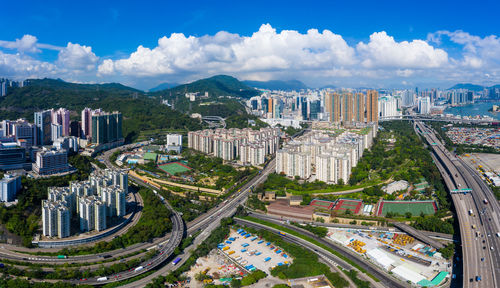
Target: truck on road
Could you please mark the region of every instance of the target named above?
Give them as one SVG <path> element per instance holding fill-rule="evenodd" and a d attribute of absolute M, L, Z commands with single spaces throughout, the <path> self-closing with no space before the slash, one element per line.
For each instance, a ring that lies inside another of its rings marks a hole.
<path fill-rule="evenodd" d="M 57 258 L 60 259 L 65 259 L 68 257 L 65 255 L 58 255 Z"/>
<path fill-rule="evenodd" d="M 136 268 L 135 267 L 134 272 L 137 272 L 142 270 L 145 268 L 142 266 L 140 266 Z"/>
<path fill-rule="evenodd" d="M 469 211 L 469 215 L 472 216 L 474 216 L 473 211 L 471 208 Z"/>
<path fill-rule="evenodd" d="M 101 277 L 97 278 L 98 283 L 99 282 L 103 281 L 107 281 L 109 279 L 106 277 Z"/>

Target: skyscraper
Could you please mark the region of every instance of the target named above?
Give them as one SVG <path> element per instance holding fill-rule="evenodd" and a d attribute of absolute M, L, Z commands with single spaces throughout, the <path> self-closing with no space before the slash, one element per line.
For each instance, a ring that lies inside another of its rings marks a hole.
<path fill-rule="evenodd" d="M 64 108 L 61 108 L 57 110 L 52 110 L 52 124 L 57 124 L 62 126 L 62 130 L 61 132 L 62 136 L 70 136 L 69 132 L 70 126 L 69 128 L 70 122 L 70 111 Z"/>
<path fill-rule="evenodd" d="M 364 116 L 365 110 L 365 100 L 364 102 L 365 95 L 362 93 L 356 93 L 354 97 L 354 112 L 353 110 L 354 115 L 353 116 L 356 122 L 364 122 L 365 120 Z"/>
<path fill-rule="evenodd" d="M 81 137 L 86 139 L 90 136 L 91 136 L 92 110 L 89 108 L 84 108 L 81 113 L 81 122 L 83 134 L 83 137 Z"/>
<path fill-rule="evenodd" d="M 367 93 L 366 106 L 367 112 L 366 114 L 367 122 L 378 122 L 378 92 L 375 90 L 368 90 Z"/>
<path fill-rule="evenodd" d="M 59 124 L 53 124 L 55 123 L 51 124 L 51 138 L 52 142 L 56 141 L 58 139 L 63 136 L 63 126 Z"/>
<path fill-rule="evenodd" d="M 103 112 L 92 115 L 92 137 L 91 142 L 97 144 L 101 144 L 113 142 L 123 138 L 122 133 L 122 114 L 116 111 L 112 113 Z"/>
<path fill-rule="evenodd" d="M 352 93 L 345 93 L 341 96 L 343 97 L 342 106 L 342 114 L 343 122 L 344 124 L 351 123 L 353 120 L 353 102 L 354 102 Z"/>
<path fill-rule="evenodd" d="M 46 111 L 35 112 L 34 115 L 34 122 L 36 126 L 37 132 L 37 138 L 36 145 L 41 145 L 39 146 L 48 145 L 52 145 L 51 134 L 52 114 L 51 110 L 44 110 Z"/>

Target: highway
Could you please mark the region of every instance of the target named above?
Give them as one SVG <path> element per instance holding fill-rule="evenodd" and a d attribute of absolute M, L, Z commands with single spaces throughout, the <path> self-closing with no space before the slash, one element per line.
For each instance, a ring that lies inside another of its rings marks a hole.
<path fill-rule="evenodd" d="M 385 287 L 394 287 L 401 288 L 410 286 L 394 278 L 374 265 L 356 255 L 347 249 L 344 249 L 309 232 L 290 225 L 285 225 L 282 223 L 274 221 L 269 221 L 269 222 L 285 226 L 289 229 L 291 229 L 301 234 L 305 235 L 338 252 L 345 256 L 380 280 L 380 284 Z M 288 241 L 289 239 L 295 241 L 294 243 L 311 249 L 320 251 L 344 269 L 349 270 L 353 269 L 352 265 L 351 265 L 334 255 L 330 252 L 319 247 L 297 236 L 287 234 L 283 237 Z M 236 218 L 236 221 L 245 225 L 261 229 L 265 229 L 273 232 L 280 231 L 271 227 L 239 218 Z M 366 275 L 365 280 L 371 279 Z M 370 282 L 374 283 L 370 280 Z"/>
<path fill-rule="evenodd" d="M 492 192 L 475 171 L 466 166 L 463 162 L 445 148 L 433 131 L 421 122 L 415 122 L 415 127 L 418 133 L 423 136 L 430 145 L 437 166 L 444 179 L 449 191 L 456 191 L 460 189 L 469 188 L 473 191 L 467 194 L 461 193 L 452 193 L 451 197 L 453 201 L 459 222 L 462 247 L 463 281 L 463 287 L 499 287 L 500 258 L 499 247 L 500 238 L 496 236 L 500 229 L 499 215 L 500 211 L 499 205 Z M 488 205 L 483 201 L 488 198 Z M 480 280 L 475 278 L 480 276 Z"/>
<path fill-rule="evenodd" d="M 275 170 L 275 159 L 272 159 L 264 168 L 261 173 L 242 186 L 237 192 L 227 199 L 227 202 L 220 204 L 219 207 L 215 207 L 189 224 L 188 226 L 187 233 L 192 234 L 201 229 L 201 233 L 195 239 L 192 245 L 186 248 L 184 252 L 180 255 L 178 255 L 182 260 L 176 265 L 169 263 L 150 275 L 126 285 L 122 287 L 133 288 L 142 287 L 160 275 L 165 275 L 177 267 L 181 266 L 189 256 L 190 253 L 210 235 L 212 231 L 220 225 L 220 220 L 227 217 L 232 217 L 236 211 L 238 206 L 243 204 L 246 199 L 251 192 L 251 188 L 264 182 L 269 174 Z"/>
<path fill-rule="evenodd" d="M 287 220 L 292 221 L 298 223 L 307 223 L 319 226 L 329 227 L 350 229 L 354 229 L 368 231 L 376 231 L 385 232 L 389 231 L 391 232 L 395 231 L 399 231 L 403 233 L 407 233 L 401 230 L 389 227 L 369 226 L 347 224 L 333 223 L 328 223 L 305 221 L 302 219 L 281 216 L 277 216 L 266 214 L 262 214 L 255 211 L 251 211 L 248 215 L 265 220 L 279 220 L 277 221 Z M 418 232 L 428 237 L 449 242 L 454 241 L 453 235 L 449 234 L 428 231 L 418 230 Z M 248 212 L 248 207 L 246 207 Z"/>
<path fill-rule="evenodd" d="M 146 272 L 155 268 L 163 264 L 171 255 L 176 247 L 180 245 L 182 239 L 185 231 L 184 223 L 179 213 L 174 210 L 166 200 L 162 200 L 163 204 L 172 212 L 171 218 L 172 224 L 172 230 L 170 238 L 166 244 L 158 246 L 158 253 L 152 258 L 142 263 L 137 267 L 132 269 L 111 275 L 100 275 L 108 278 L 105 280 L 97 280 L 101 277 L 97 277 L 88 279 L 82 279 L 70 281 L 75 284 L 104 285 L 104 284 L 120 280 L 125 280 Z"/>

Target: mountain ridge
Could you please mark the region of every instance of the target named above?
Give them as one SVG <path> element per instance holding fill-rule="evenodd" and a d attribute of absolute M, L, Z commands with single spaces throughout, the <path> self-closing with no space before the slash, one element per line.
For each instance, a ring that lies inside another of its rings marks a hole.
<path fill-rule="evenodd" d="M 207 78 L 200 79 L 189 83 L 179 85 L 175 87 L 154 92 L 153 94 L 166 96 L 167 98 L 180 96 L 184 97 L 184 93 L 193 93 L 198 92 L 202 94 L 208 91 L 209 97 L 227 96 L 231 96 L 245 98 L 250 98 L 254 96 L 261 95 L 259 91 L 244 84 L 236 78 L 228 75 L 217 75 Z"/>

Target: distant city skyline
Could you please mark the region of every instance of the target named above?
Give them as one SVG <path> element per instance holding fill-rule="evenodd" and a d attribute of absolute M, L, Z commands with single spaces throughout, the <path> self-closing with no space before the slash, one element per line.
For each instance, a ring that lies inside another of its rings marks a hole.
<path fill-rule="evenodd" d="M 286 1 L 253 1 L 251 7 L 243 3 L 192 1 L 186 4 L 166 1 L 155 3 L 144 1 L 139 4 L 114 1 L 101 2 L 89 1 L 80 6 L 62 1 L 25 1 L 21 10 L 18 4 L 10 2 L 4 4 L 6 13 L 0 20 L 0 25 L 6 28 L 0 34 L 0 76 L 12 79 L 39 78 L 60 78 L 66 81 L 90 83 L 117 82 L 145 90 L 162 83 L 184 83 L 219 74 L 227 74 L 242 80 L 299 80 L 311 87 L 330 85 L 342 87 L 396 88 L 425 87 L 449 88 L 456 83 L 470 83 L 488 86 L 500 83 L 500 40 L 496 14 L 500 9 L 500 4 L 494 1 L 476 1 L 472 4 L 447 1 L 422 1 L 417 4 L 386 1 L 379 3 L 360 1 L 353 3 L 330 3 L 323 1 L 309 1 L 307 5 Z"/>

